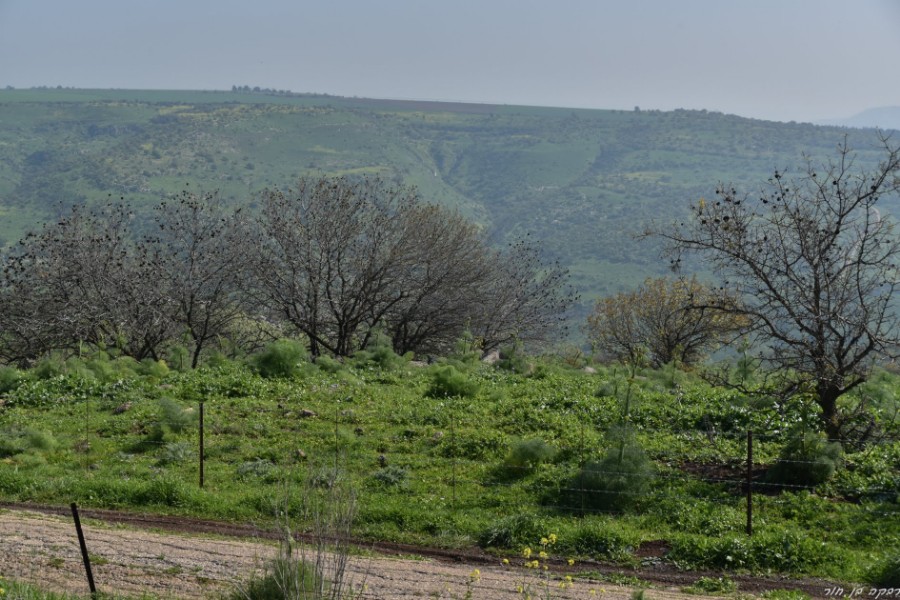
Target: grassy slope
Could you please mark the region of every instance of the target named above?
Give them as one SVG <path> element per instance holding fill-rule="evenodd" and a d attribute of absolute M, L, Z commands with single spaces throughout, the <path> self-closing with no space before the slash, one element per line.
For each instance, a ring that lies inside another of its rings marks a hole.
<path fill-rule="evenodd" d="M 847 457 L 847 467 L 815 496 L 800 490 L 756 497 L 756 536 L 744 537 L 744 501 L 739 489 L 746 428 L 755 430 L 757 465 L 772 464 L 783 442 L 785 424 L 810 415 L 800 401 L 783 413 L 670 371 L 644 373 L 630 384 L 621 371 L 609 370 L 594 376 L 546 364 L 528 377 L 481 366 L 467 375 L 481 387 L 475 397 L 438 400 L 426 397 L 433 371 L 411 365 L 387 372 L 367 365 L 330 374 L 309 370 L 301 380 L 265 380 L 236 365 L 155 379 L 103 368 L 108 383 L 93 379 L 87 369 L 70 364 L 71 375 L 26 382 L 7 394 L 0 412 L 1 455 L 0 499 L 79 504 L 89 507 L 136 507 L 215 518 L 267 520 L 274 513 L 286 481 L 295 490 L 326 481 L 335 464 L 359 492 L 358 532 L 371 538 L 448 546 L 483 545 L 516 551 L 550 533 L 559 534 L 558 554 L 629 562 L 640 541 L 666 539 L 672 548 L 669 558 L 685 566 L 789 572 L 858 581 L 870 577 L 870 567 L 896 551 L 899 539 L 897 497 L 900 444 L 891 441 Z M 624 514 L 588 510 L 585 516 L 558 490 L 568 487 L 582 462 L 599 459 L 613 444 L 604 432 L 618 420 L 624 396 L 630 393 L 633 425 L 659 476 Z M 196 428 L 154 438 L 164 396 L 191 407 L 200 397 L 206 400 L 207 461 L 205 490 L 197 489 Z M 500 465 L 515 440 L 539 437 L 558 449 L 556 457 L 532 470 L 505 472 Z M 896 378 L 880 379 L 884 410 L 895 407 Z M 128 401 L 131 408 L 118 415 L 113 410 Z"/>
<path fill-rule="evenodd" d="M 304 173 L 376 173 L 418 186 L 425 198 L 455 207 L 486 225 L 497 243 L 527 232 L 544 241 L 547 250 L 571 267 L 588 298 L 633 286 L 644 277 L 663 272 L 655 245 L 632 238 L 650 218 L 665 221 L 682 216 L 689 201 L 711 195 L 720 180 L 753 187 L 773 170 L 797 167 L 803 153 L 816 157 L 829 156 L 848 130 L 753 120 L 703 111 L 635 112 L 353 99 L 325 96 L 275 96 L 226 92 L 83 90 L 0 90 L 0 239 L 7 244 L 28 228 L 53 215 L 55 204 L 80 199 L 99 201 L 111 194 L 140 202 L 163 198 L 187 185 L 218 190 L 235 201 L 252 203 L 255 192 L 267 186 L 285 186 Z M 873 160 L 873 132 L 854 131 L 850 140 L 863 151 L 862 161 Z"/>

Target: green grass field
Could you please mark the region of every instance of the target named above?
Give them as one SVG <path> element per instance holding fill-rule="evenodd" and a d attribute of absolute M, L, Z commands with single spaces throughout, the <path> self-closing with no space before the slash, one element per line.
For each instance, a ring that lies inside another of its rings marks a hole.
<path fill-rule="evenodd" d="M 588 558 L 634 566 L 640 543 L 663 540 L 669 549 L 664 559 L 683 568 L 815 576 L 850 582 L 877 581 L 880 566 L 894 557 L 900 538 L 900 443 L 889 413 L 897 409 L 898 378 L 884 373 L 863 392 L 874 397 L 887 437 L 859 451 L 848 449 L 837 472 L 825 484 L 780 487 L 767 482 L 765 472 L 778 462 L 789 428 L 816 417 L 807 400 L 780 407 L 709 386 L 690 375 L 671 369 L 630 374 L 620 366 L 589 375 L 558 360 L 542 360 L 526 375 L 478 364 L 461 365 L 457 381 L 447 384 L 440 373 L 446 366 L 395 365 L 387 370 L 366 362 L 323 370 L 309 364 L 291 379 L 265 379 L 237 362 L 185 374 L 150 365 L 95 359 L 37 367 L 23 379 L 10 370 L 3 371 L 5 393 L 0 411 L 0 497 L 4 500 L 143 510 L 216 519 L 270 522 L 287 489 L 316 493 L 339 479 L 359 496 L 356 533 L 364 538 L 455 548 L 479 545 L 501 554 L 516 553 L 552 532 L 560 538 L 555 550 L 561 557 Z M 598 488 L 578 481 L 581 465 L 599 462 L 619 450 L 623 423 L 634 432 L 633 440 L 650 459 L 650 475 L 643 487 Z M 748 428 L 755 435 L 755 524 L 752 538 L 745 535 L 744 463 Z M 205 411 L 205 487 L 199 489 L 197 410 L 202 399 Z M 441 391 L 464 395 L 440 397 Z"/>

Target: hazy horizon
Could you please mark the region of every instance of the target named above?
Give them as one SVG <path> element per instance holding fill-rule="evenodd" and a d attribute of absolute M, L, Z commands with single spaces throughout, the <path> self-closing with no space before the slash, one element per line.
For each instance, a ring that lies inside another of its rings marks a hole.
<path fill-rule="evenodd" d="M 761 0 L 740 4 L 706 0 L 623 2 L 566 1 L 553 6 L 533 0 L 460 1 L 451 5 L 401 0 L 379 3 L 351 0 L 326 3 L 261 0 L 251 6 L 236 0 L 178 2 L 171 0 L 134 4 L 102 0 L 29 2 L 25 0 L 0 0 L 0 85 L 21 88 L 40 86 L 115 89 L 230 89 L 233 84 L 339 96 L 605 109 L 703 109 L 761 119 L 811 122 L 852 117 L 868 109 L 900 105 L 900 81 L 888 76 L 894 57 L 900 56 L 900 4 L 887 0 L 862 0 L 851 5 L 842 1 Z"/>

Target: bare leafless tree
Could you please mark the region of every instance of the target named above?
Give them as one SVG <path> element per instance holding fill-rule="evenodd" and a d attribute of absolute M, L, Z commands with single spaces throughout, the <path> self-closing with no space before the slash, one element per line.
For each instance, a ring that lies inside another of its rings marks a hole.
<path fill-rule="evenodd" d="M 743 194 L 728 185 L 718 188 L 715 199 L 694 204 L 690 221 L 654 232 L 668 240 L 674 265 L 678 265 L 684 252 L 698 253 L 722 278 L 721 286 L 741 298 L 741 304 L 729 305 L 716 301 L 706 302 L 706 308 L 749 318 L 749 332 L 764 351 L 764 360 L 786 377 L 785 392 L 809 392 L 820 407 L 823 426 L 831 437 L 839 437 L 844 419 L 837 399 L 863 382 L 874 359 L 894 352 L 900 339 L 896 302 L 900 241 L 894 232 L 895 222 L 877 208 L 882 196 L 898 192 L 897 172 L 900 167 L 900 150 L 884 138 L 884 160 L 876 167 L 864 170 L 854 165 L 855 155 L 845 142 L 839 148 L 836 160 L 820 167 L 809 162 L 805 175 L 792 179 L 777 170 L 758 195 Z"/>
<path fill-rule="evenodd" d="M 473 301 L 478 307 L 472 319 L 472 331 L 482 342 L 485 352 L 515 341 L 535 344 L 545 342 L 565 332 L 568 309 L 578 300 L 578 294 L 568 282 L 568 270 L 558 263 L 545 260 L 538 244 L 531 242 L 527 237 L 517 241 L 502 251 L 494 251 L 489 259 L 491 276 L 488 284 Z"/>
<path fill-rule="evenodd" d="M 423 203 L 414 189 L 390 186 L 380 179 L 302 178 L 294 190 L 269 190 L 263 194 L 258 266 L 254 270 L 259 301 L 307 336 L 314 356 L 326 351 L 343 357 L 364 346 L 376 328 L 384 328 L 391 337 L 396 351 L 441 352 L 469 328 L 483 341 L 486 350 L 515 339 L 529 340 L 541 338 L 559 324 L 572 299 L 564 268 L 544 262 L 536 245 L 519 242 L 503 253 L 489 248 L 479 228 L 456 213 Z"/>
<path fill-rule="evenodd" d="M 160 345 L 172 336 L 169 301 L 151 273 L 147 263 L 136 252 L 130 231 L 132 215 L 124 204 L 114 203 L 95 210 L 75 205 L 55 223 L 48 224 L 38 233 L 29 234 L 6 255 L 0 297 L 3 303 L 3 353 L 7 359 L 21 362 L 33 359 L 51 349 L 73 348 L 85 342 L 119 348 L 124 353 L 137 359 L 156 357 Z"/>
<path fill-rule="evenodd" d="M 161 203 L 157 206 L 151 234 L 143 238 L 140 244 L 140 251 L 158 283 L 172 303 L 172 318 L 176 325 L 184 329 L 192 340 L 191 367 L 197 368 L 202 353 L 212 340 L 228 336 L 233 325 L 246 316 L 246 306 L 242 300 L 250 253 L 247 248 L 247 224 L 240 209 L 228 210 L 217 193 L 194 192 L 185 190 L 174 201 Z"/>
<path fill-rule="evenodd" d="M 261 301 L 309 338 L 312 356 L 319 356 L 323 350 L 339 356 L 346 356 L 365 343 L 366 330 L 361 341 L 358 337 L 365 324 L 380 322 L 387 310 L 402 298 L 402 273 L 409 260 L 408 245 L 404 243 L 403 210 L 416 199 L 410 190 L 391 187 L 377 179 L 300 179 L 296 188 L 285 191 L 269 190 L 262 194 L 261 241 L 255 288 Z"/>
<path fill-rule="evenodd" d="M 475 315 L 473 299 L 479 298 L 489 287 L 493 273 L 490 258 L 492 254 L 479 227 L 459 214 L 433 205 L 417 204 L 408 208 L 404 217 L 406 234 L 405 238 L 411 256 L 402 275 L 402 298 L 385 313 L 385 327 L 398 354 L 412 351 L 441 354 L 449 350 Z"/>

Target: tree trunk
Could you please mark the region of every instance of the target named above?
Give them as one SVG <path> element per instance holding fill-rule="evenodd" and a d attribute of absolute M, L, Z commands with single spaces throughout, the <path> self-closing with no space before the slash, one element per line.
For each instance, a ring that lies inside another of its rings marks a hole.
<path fill-rule="evenodd" d="M 841 426 L 840 417 L 837 404 L 837 400 L 842 393 L 841 389 L 833 385 L 824 384 L 817 386 L 817 402 L 821 409 L 821 413 L 820 417 L 822 421 L 824 429 L 829 439 L 834 440 L 839 440 Z"/>

